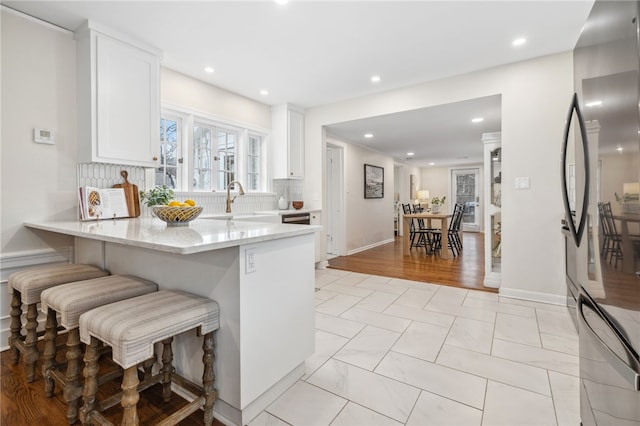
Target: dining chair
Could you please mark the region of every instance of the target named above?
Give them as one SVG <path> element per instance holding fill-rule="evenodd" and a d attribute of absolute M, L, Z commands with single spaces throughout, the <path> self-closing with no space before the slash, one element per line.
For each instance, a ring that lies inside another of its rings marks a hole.
<path fill-rule="evenodd" d="M 621 235 L 618 231 L 613 216 L 610 202 L 601 203 L 601 212 L 599 211 L 603 221 L 603 236 L 604 234 L 602 251 L 605 261 L 608 255 L 610 264 L 615 257 L 614 267 L 617 267 L 618 260 L 622 260 L 623 256 L 622 247 L 622 240 Z"/>
<path fill-rule="evenodd" d="M 454 257 L 457 257 L 462 249 L 462 242 L 459 234 L 464 208 L 463 204 L 457 203 L 454 206 L 454 210 L 448 228 L 448 234 L 447 249 L 451 249 Z M 429 235 L 432 251 L 441 250 L 442 248 L 442 231 L 438 229 L 430 231 Z"/>

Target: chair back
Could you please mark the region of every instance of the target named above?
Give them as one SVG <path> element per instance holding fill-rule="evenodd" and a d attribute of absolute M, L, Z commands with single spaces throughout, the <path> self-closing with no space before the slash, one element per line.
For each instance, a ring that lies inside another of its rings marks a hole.
<path fill-rule="evenodd" d="M 464 208 L 463 204 L 457 203 L 454 205 L 454 209 L 451 220 L 449 224 L 449 232 L 458 232 L 460 228 Z"/>
<path fill-rule="evenodd" d="M 605 227 L 604 231 L 607 235 L 614 236 L 619 235 L 617 231 L 616 225 L 612 214 L 611 205 L 610 201 L 602 204 L 602 216 L 604 219 Z"/>

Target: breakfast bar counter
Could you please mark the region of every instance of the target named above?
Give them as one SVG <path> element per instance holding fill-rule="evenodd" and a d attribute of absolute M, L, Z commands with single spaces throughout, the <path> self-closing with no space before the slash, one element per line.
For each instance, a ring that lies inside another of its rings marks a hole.
<path fill-rule="evenodd" d="M 216 387 L 220 396 L 214 407 L 215 416 L 225 424 L 245 425 L 304 374 L 304 360 L 314 352 L 314 234 L 319 227 L 313 226 L 199 218 L 184 226 L 172 227 L 156 218 L 137 218 L 87 222 L 71 221 L 32 222 L 24 224 L 35 233 L 52 232 L 74 236 L 74 261 L 104 267 L 113 274 L 132 275 L 155 281 L 161 289 L 185 290 L 217 301 L 220 306 L 220 327 L 215 341 L 216 369 Z M 202 379 L 201 350 L 193 332 L 178 336 L 174 343 L 175 366 L 179 373 L 198 384 Z M 193 397 L 183 390 L 183 397 Z"/>

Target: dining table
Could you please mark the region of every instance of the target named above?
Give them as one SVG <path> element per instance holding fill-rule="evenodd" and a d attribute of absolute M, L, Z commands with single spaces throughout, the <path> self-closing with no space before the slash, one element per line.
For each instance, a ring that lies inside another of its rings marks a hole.
<path fill-rule="evenodd" d="M 622 271 L 625 273 L 631 273 L 635 272 L 634 270 L 637 254 L 634 250 L 633 245 L 633 239 L 632 234 L 629 229 L 629 225 L 632 223 L 640 224 L 640 214 L 636 213 L 624 213 L 618 214 L 612 216 L 614 220 L 618 220 L 621 224 L 620 231 L 622 250 L 623 255 L 622 262 Z"/>
<path fill-rule="evenodd" d="M 420 213 L 403 214 L 404 221 L 403 250 L 403 255 L 409 255 L 411 251 L 411 234 L 409 231 L 411 228 L 411 223 L 413 219 L 422 219 L 426 221 L 426 228 L 432 228 L 432 221 L 440 221 L 440 226 L 442 234 L 442 243 L 443 249 L 439 250 L 440 257 L 444 259 L 449 259 L 452 257 L 447 249 L 448 239 L 448 221 L 453 215 L 449 213 L 434 213 L 424 212 Z"/>

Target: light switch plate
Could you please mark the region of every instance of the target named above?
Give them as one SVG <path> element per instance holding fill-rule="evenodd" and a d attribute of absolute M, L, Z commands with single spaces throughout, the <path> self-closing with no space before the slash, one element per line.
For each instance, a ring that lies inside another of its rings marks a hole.
<path fill-rule="evenodd" d="M 247 248 L 245 252 L 245 273 L 247 274 L 256 272 L 256 255 L 255 248 Z"/>
<path fill-rule="evenodd" d="M 514 185 L 515 189 L 520 189 L 520 190 L 524 189 L 528 189 L 530 188 L 530 184 L 529 177 L 519 177 L 515 178 L 515 183 Z"/>

